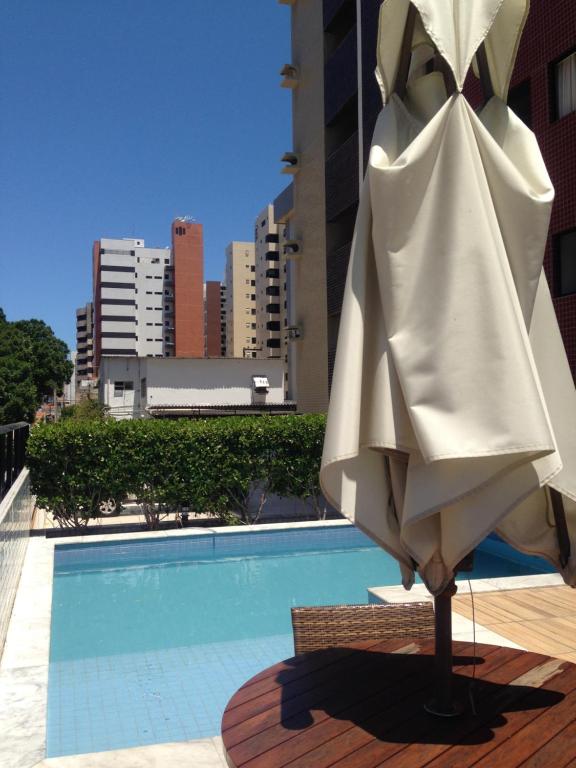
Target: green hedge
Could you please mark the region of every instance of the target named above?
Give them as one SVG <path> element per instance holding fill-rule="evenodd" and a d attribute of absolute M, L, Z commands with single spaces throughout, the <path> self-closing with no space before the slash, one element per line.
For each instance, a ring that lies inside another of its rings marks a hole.
<path fill-rule="evenodd" d="M 320 517 L 318 476 L 325 428 L 325 416 L 315 415 L 259 417 L 234 417 L 200 421 L 69 421 L 37 426 L 32 431 L 28 445 L 28 459 L 33 489 L 39 504 L 51 512 L 62 526 L 81 527 L 99 515 L 99 502 L 109 498 L 120 500 L 133 493 L 141 504 L 150 527 L 157 527 L 160 514 L 186 507 L 197 513 L 209 513 L 229 522 L 254 523 L 261 512 L 268 493 L 298 498 L 310 504 Z M 248 508 L 248 500 L 255 487 L 260 491 L 260 508 L 255 514 Z"/>

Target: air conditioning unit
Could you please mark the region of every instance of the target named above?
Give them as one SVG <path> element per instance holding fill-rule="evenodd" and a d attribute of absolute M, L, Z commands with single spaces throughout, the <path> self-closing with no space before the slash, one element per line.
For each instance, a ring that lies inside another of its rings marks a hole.
<path fill-rule="evenodd" d="M 256 375 L 252 377 L 253 392 L 261 394 L 267 394 L 269 390 L 269 381 L 268 377 Z"/>
<path fill-rule="evenodd" d="M 297 326 L 290 326 L 286 328 L 287 338 L 289 341 L 293 341 L 297 340 L 301 338 L 301 329 Z"/>
<path fill-rule="evenodd" d="M 282 156 L 281 161 L 286 164 L 282 171 L 283 174 L 288 174 L 293 175 L 297 173 L 299 169 L 299 160 L 298 155 L 292 152 L 287 152 Z"/>
<path fill-rule="evenodd" d="M 302 254 L 302 243 L 297 240 L 288 240 L 283 243 L 283 251 L 286 258 L 290 259 L 299 258 Z"/>
<path fill-rule="evenodd" d="M 298 73 L 297 68 L 290 64 L 285 64 L 281 70 L 280 69 L 280 74 L 283 79 L 280 84 L 282 88 L 294 89 L 298 86 Z"/>

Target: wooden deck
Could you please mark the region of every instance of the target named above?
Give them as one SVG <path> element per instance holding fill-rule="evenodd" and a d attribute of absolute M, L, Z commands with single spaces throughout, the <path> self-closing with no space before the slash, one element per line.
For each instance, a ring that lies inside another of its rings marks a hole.
<path fill-rule="evenodd" d="M 422 706 L 433 697 L 435 688 L 434 640 L 406 639 L 380 642 L 371 641 L 304 654 L 272 666 L 245 683 L 228 703 L 222 722 L 223 743 L 230 768 L 436 768 L 511 768 L 549 766 L 555 768 L 574 767 L 576 750 L 576 666 L 568 662 L 512 648 L 477 644 L 475 659 L 471 643 L 455 642 L 455 697 L 466 704 L 470 694 L 476 706 L 456 718 L 434 718 Z"/>
<path fill-rule="evenodd" d="M 576 662 L 576 590 L 566 586 L 519 589 L 504 591 L 478 593 L 474 595 L 475 617 L 477 623 L 513 641 L 530 651 Z M 469 619 L 473 619 L 470 594 L 457 594 L 453 599 L 453 610 Z"/>

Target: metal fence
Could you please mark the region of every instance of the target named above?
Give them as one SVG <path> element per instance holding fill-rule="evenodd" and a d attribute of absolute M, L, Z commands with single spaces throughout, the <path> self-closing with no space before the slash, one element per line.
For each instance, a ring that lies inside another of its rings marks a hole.
<path fill-rule="evenodd" d="M 24 467 L 26 454 L 26 445 L 29 433 L 29 425 L 25 422 L 20 422 L 0 427 L 0 501 L 4 498 L 10 488 L 17 479 L 21 471 Z"/>

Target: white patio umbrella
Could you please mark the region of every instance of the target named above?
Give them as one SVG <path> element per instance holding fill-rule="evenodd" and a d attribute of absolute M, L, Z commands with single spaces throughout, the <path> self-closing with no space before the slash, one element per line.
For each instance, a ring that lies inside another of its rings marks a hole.
<path fill-rule="evenodd" d="M 411 0 L 383 0 L 380 17 L 377 75 L 385 104 L 377 122 L 359 208 L 344 298 L 320 480 L 328 500 L 400 561 L 404 585 L 410 589 L 417 569 L 432 594 L 438 595 L 450 584 L 455 567 L 493 529 L 517 549 L 549 559 L 572 587 L 576 582 L 576 546 L 567 544 L 576 540 L 576 395 L 542 265 L 554 192 L 533 133 L 506 106 L 507 91 L 529 0 Z M 476 114 L 461 92 L 469 67 L 479 65 L 492 96 Z M 427 61 L 436 55 L 440 71 L 431 71 Z"/>

